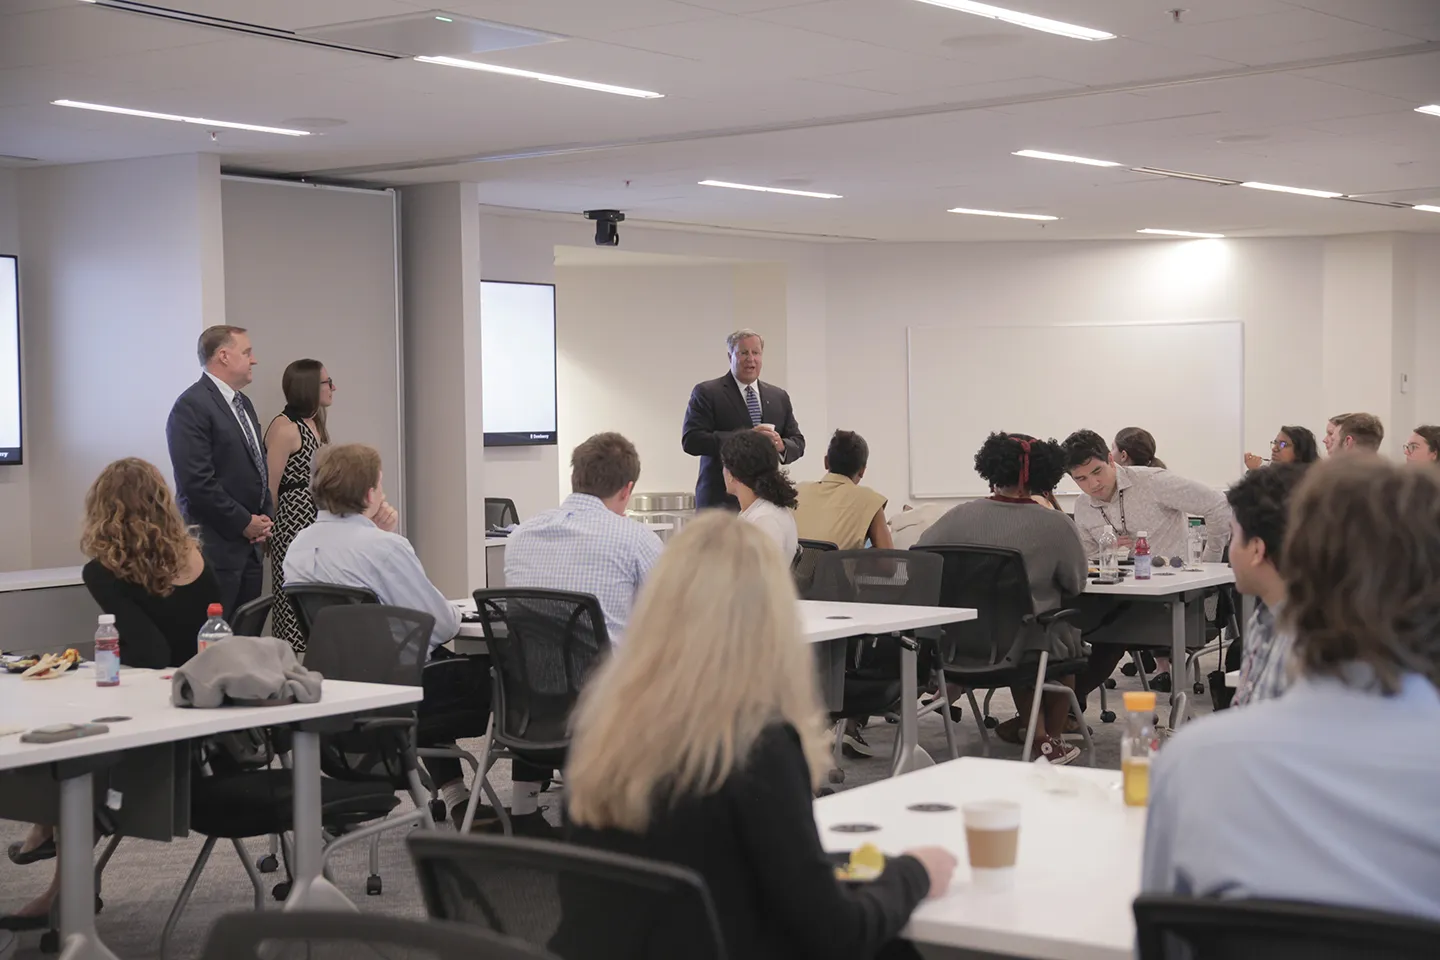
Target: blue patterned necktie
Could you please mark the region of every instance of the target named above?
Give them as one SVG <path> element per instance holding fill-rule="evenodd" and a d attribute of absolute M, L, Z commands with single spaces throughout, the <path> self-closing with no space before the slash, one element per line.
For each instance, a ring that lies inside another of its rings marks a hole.
<path fill-rule="evenodd" d="M 253 463 L 264 483 L 268 485 L 266 466 L 253 435 L 249 416 L 244 406 L 241 394 L 237 392 L 232 399 L 232 404 L 239 419 L 247 448 Z"/>
<path fill-rule="evenodd" d="M 760 425 L 763 415 L 756 391 L 755 391 L 753 383 L 745 388 L 745 398 L 753 426 Z"/>

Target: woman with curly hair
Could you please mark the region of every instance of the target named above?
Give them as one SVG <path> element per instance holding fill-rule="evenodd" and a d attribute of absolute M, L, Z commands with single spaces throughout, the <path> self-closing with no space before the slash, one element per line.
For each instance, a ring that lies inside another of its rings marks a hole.
<path fill-rule="evenodd" d="M 733 434 L 722 443 L 721 454 L 726 491 L 739 501 L 742 519 L 760 526 L 780 547 L 784 559 L 788 564 L 798 551 L 798 532 L 794 512 L 798 499 L 796 487 L 782 470 L 778 453 L 771 442 L 762 434 L 752 431 L 741 431 Z"/>
<path fill-rule="evenodd" d="M 1025 434 L 991 433 L 973 459 L 978 475 L 989 483 L 993 496 L 953 507 L 920 537 L 917 546 L 954 544 L 1011 548 L 1022 554 L 1036 614 L 1062 608 L 1067 600 L 1083 592 L 1089 565 L 1075 525 L 1063 512 L 1043 507 L 1032 497 L 1052 493 L 1067 469 L 1065 453 L 1055 440 L 1038 440 Z M 1031 759 L 1043 757 L 1053 764 L 1069 763 L 1079 755 L 1079 749 L 1061 740 L 1067 722 L 1068 696 L 1046 692 L 1036 719 Z M 1066 621 L 1051 623 L 1046 630 L 1051 659 L 1076 659 L 1083 655 L 1078 628 Z M 997 733 L 1009 742 L 1023 743 L 1034 689 L 1011 688 L 1019 716 L 1000 725 Z M 1073 676 L 1059 681 L 1072 686 Z"/>
<path fill-rule="evenodd" d="M 83 580 L 101 610 L 115 615 L 123 665 L 152 668 L 178 667 L 195 654 L 197 635 L 206 620 L 208 605 L 220 602 L 221 591 L 215 575 L 205 564 L 196 537 L 186 528 L 172 493 L 156 467 L 140 458 L 126 458 L 107 465 L 86 495 L 82 551 L 91 559 L 83 568 Z"/>

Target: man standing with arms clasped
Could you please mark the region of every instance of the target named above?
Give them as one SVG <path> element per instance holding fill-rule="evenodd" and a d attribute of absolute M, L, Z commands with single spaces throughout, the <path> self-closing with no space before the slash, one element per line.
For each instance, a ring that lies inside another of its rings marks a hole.
<path fill-rule="evenodd" d="M 232 618 L 237 608 L 259 596 L 262 588 L 262 544 L 271 535 L 273 506 L 267 478 L 266 455 L 258 418 L 249 399 L 240 391 L 251 383 L 256 362 L 246 329 L 224 325 L 207 328 L 201 335 L 196 350 L 204 372 L 175 402 L 165 428 L 175 479 L 177 501 L 188 523 L 198 527 L 203 555 L 219 580 L 225 617 Z"/>
<path fill-rule="evenodd" d="M 681 446 L 687 454 L 701 458 L 695 494 L 697 508 L 720 507 L 738 511 L 738 502 L 726 493 L 720 454 L 721 443 L 731 434 L 746 430 L 754 430 L 763 434 L 776 446 L 782 464 L 790 464 L 804 456 L 805 440 L 796 421 L 788 393 L 780 387 L 759 380 L 763 360 L 764 340 L 756 331 L 741 329 L 729 335 L 726 340 L 731 372 L 719 378 L 699 383 L 693 388 L 685 414 Z"/>

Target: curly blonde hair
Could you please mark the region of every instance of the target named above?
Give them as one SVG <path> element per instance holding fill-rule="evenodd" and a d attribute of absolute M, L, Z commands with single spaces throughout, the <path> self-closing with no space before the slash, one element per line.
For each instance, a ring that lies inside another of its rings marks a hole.
<path fill-rule="evenodd" d="M 87 492 L 81 548 L 85 555 L 96 560 L 119 579 L 139 585 L 154 596 L 169 596 L 198 541 L 186 526 L 173 495 L 157 467 L 141 458 L 125 458 L 108 464 Z"/>

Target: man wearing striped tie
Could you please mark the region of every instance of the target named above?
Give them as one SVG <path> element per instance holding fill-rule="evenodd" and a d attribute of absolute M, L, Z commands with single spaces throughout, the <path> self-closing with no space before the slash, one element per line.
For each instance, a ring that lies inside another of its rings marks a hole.
<path fill-rule="evenodd" d="M 716 507 L 738 510 L 738 503 L 726 493 L 719 448 L 727 436 L 740 431 L 753 430 L 762 433 L 775 445 L 783 464 L 793 463 L 803 455 L 806 443 L 795 418 L 788 393 L 780 387 L 759 380 L 763 360 L 764 340 L 755 330 L 741 329 L 729 335 L 726 341 L 731 371 L 720 378 L 699 383 L 693 388 L 685 415 L 682 433 L 682 447 L 686 453 L 701 458 L 695 495 L 697 508 Z"/>
<path fill-rule="evenodd" d="M 199 528 L 203 558 L 219 580 L 225 618 L 232 618 L 237 608 L 261 594 L 263 565 L 262 544 L 271 535 L 273 507 L 269 490 L 265 447 L 254 407 L 241 390 L 252 382 L 255 359 L 246 329 L 225 325 L 209 327 L 201 335 L 196 350 L 204 373 L 175 401 L 165 429 L 174 472 L 177 500 L 187 522 Z"/>

